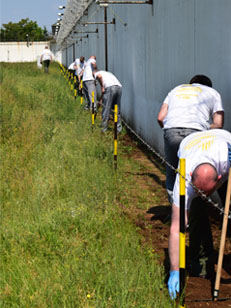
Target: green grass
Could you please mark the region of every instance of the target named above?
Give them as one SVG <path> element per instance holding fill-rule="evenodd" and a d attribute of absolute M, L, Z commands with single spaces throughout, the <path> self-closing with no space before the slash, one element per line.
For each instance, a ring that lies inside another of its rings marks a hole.
<path fill-rule="evenodd" d="M 136 308 L 173 307 L 164 284 L 163 268 L 158 265 L 157 258 L 151 247 L 141 245 L 141 239 L 134 225 L 123 215 L 119 202 L 128 186 L 124 175 L 125 165 L 130 164 L 132 168 L 138 168 L 134 162 L 119 156 L 117 176 L 113 171 L 113 142 L 111 133 L 101 136 L 98 116 L 93 133 L 91 126 L 91 117 L 80 104 L 79 98 L 75 101 L 68 85 L 55 63 L 50 66 L 50 74 L 46 75 L 36 67 L 35 62 L 25 64 L 1 64 L 1 191 L 1 292 L 0 303 L 1 307 L 40 307 L 119 308 Z"/>

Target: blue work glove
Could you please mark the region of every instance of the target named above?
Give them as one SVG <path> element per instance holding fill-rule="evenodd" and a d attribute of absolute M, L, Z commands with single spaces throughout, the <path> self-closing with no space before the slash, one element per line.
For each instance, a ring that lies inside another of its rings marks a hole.
<path fill-rule="evenodd" d="M 168 282 L 168 286 L 169 294 L 171 298 L 171 299 L 175 299 L 176 297 L 176 292 L 179 292 L 179 281 L 180 283 L 179 276 L 179 271 L 170 271 L 170 276 Z"/>

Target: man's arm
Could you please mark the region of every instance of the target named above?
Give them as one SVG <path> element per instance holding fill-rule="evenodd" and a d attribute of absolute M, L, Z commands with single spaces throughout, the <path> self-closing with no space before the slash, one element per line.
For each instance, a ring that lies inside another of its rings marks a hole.
<path fill-rule="evenodd" d="M 169 251 L 170 267 L 170 271 L 179 270 L 179 228 L 180 214 L 179 207 L 177 207 L 174 203 L 172 206 L 172 214 L 170 231 L 169 242 Z"/>
<path fill-rule="evenodd" d="M 180 282 L 179 277 L 179 236 L 180 214 L 180 208 L 173 204 L 172 207 L 172 214 L 170 231 L 169 242 L 169 248 L 170 270 L 170 276 L 168 282 L 168 287 L 169 293 L 172 299 L 176 298 L 176 293 L 179 292 L 179 286 Z M 187 226 L 187 211 L 185 214 L 185 223 Z"/>
<path fill-rule="evenodd" d="M 213 121 L 211 125 L 210 124 L 210 129 L 214 129 L 216 128 L 218 129 L 223 128 L 224 122 L 224 111 L 218 111 L 214 113 L 213 116 Z"/>
<path fill-rule="evenodd" d="M 105 90 L 104 86 L 103 85 L 103 79 L 101 74 L 97 74 L 97 78 L 99 81 L 101 88 L 102 96 L 104 94 Z"/>
<path fill-rule="evenodd" d="M 164 125 L 163 123 L 163 119 L 164 120 L 167 114 L 168 110 L 168 104 L 164 103 L 163 103 L 160 109 L 157 119 L 159 124 L 162 129 Z"/>

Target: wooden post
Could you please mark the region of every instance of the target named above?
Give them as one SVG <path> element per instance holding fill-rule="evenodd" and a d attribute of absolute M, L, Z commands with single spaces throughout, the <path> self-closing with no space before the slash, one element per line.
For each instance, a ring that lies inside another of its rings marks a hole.
<path fill-rule="evenodd" d="M 221 272 L 223 260 L 224 250 L 225 246 L 225 242 L 227 230 L 228 218 L 230 205 L 231 185 L 231 152 L 230 145 L 228 149 L 229 153 L 229 161 L 230 165 L 229 170 L 228 181 L 227 188 L 225 206 L 223 220 L 221 237 L 220 244 L 218 261 L 217 268 L 215 284 L 213 296 L 213 299 L 216 301 L 218 297 L 219 293 L 220 283 Z"/>

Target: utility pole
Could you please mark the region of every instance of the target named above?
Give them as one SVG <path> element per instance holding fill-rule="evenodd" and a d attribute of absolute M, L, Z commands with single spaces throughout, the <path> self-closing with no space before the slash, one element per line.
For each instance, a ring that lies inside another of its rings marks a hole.
<path fill-rule="evenodd" d="M 105 70 L 108 71 L 108 51 L 107 36 L 107 6 L 105 6 L 104 9 L 104 14 L 105 30 Z"/>

